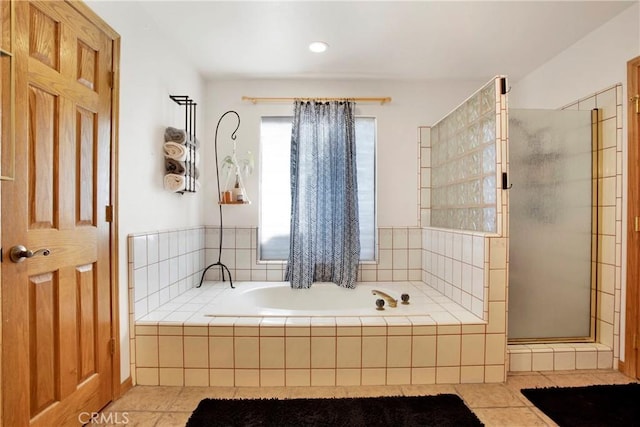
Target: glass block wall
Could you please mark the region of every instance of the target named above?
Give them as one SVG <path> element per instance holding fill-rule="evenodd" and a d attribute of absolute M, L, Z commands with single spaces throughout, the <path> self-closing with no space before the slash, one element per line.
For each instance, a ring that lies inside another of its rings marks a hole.
<path fill-rule="evenodd" d="M 430 202 L 432 227 L 499 233 L 497 217 L 499 209 L 496 162 L 496 150 L 500 140 L 500 102 L 501 82 L 505 79 L 497 78 L 492 80 L 446 117 L 431 128 L 431 193 Z"/>

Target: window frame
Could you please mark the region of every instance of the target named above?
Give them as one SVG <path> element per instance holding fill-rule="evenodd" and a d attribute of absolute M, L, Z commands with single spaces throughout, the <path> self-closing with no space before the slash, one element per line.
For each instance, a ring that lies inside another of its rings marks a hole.
<path fill-rule="evenodd" d="M 373 201 L 373 259 L 360 259 L 358 264 L 377 264 L 379 260 L 379 250 L 378 240 L 379 236 L 377 222 L 378 224 L 378 121 L 377 117 L 373 115 L 354 115 L 355 119 L 361 118 L 368 119 L 373 119 L 373 127 L 374 131 L 373 140 L 373 153 L 374 157 L 373 164 Z M 272 264 L 279 265 L 286 264 L 288 259 L 263 259 L 261 252 L 262 214 L 263 202 L 263 181 L 262 183 L 263 172 L 261 166 L 259 169 L 258 184 L 259 191 L 258 204 L 258 223 L 256 237 L 256 263 L 264 265 Z M 293 116 L 283 115 L 260 115 L 259 150 L 259 165 L 262 165 L 264 147 L 262 135 L 262 123 L 265 118 L 282 118 L 287 117 L 293 120 Z"/>

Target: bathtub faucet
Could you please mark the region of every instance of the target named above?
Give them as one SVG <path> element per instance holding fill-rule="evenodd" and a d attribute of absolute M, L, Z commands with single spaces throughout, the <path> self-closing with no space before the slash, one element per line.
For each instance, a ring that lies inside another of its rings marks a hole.
<path fill-rule="evenodd" d="M 396 307 L 397 305 L 397 299 L 392 298 L 391 296 L 381 291 L 377 290 L 372 290 L 372 294 L 374 295 L 378 295 L 385 299 L 389 306 L 392 307 Z"/>

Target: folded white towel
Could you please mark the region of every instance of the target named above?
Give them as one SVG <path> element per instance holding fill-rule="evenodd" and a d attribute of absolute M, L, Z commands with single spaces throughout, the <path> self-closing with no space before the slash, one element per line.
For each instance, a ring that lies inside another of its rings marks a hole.
<path fill-rule="evenodd" d="M 189 191 L 195 191 L 199 189 L 200 185 L 198 180 L 192 177 L 187 177 L 183 175 L 173 174 L 166 174 L 164 177 L 164 188 L 169 191 L 176 192 L 185 191 L 188 185 Z"/>
<path fill-rule="evenodd" d="M 164 177 L 164 187 L 165 189 L 173 192 L 184 191 L 186 187 L 186 181 L 185 176 L 176 174 L 166 174 Z"/>
<path fill-rule="evenodd" d="M 165 157 L 168 158 L 179 161 L 186 161 L 189 150 L 185 146 L 178 143 L 172 142 L 164 142 L 164 149 Z"/>

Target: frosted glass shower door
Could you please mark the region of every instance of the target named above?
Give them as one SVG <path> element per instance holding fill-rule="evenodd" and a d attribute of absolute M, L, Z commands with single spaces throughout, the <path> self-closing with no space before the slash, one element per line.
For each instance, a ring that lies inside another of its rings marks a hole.
<path fill-rule="evenodd" d="M 590 336 L 592 225 L 592 133 L 591 111 L 543 110 L 509 110 L 509 165 L 511 189 L 509 195 L 509 279 L 508 336 L 509 340 L 526 339 L 582 338 Z"/>

